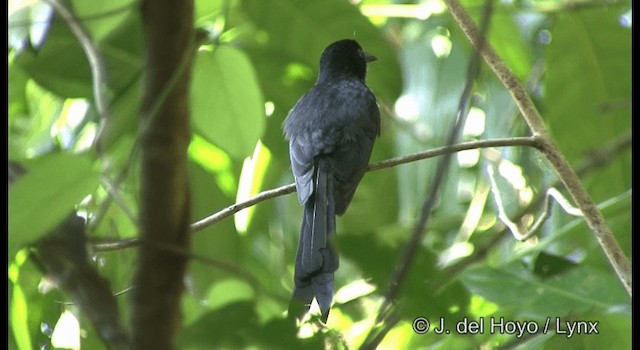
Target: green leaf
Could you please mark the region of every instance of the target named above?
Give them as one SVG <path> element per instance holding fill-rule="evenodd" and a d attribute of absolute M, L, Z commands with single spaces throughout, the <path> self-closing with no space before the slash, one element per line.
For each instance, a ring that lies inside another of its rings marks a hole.
<path fill-rule="evenodd" d="M 24 89 L 28 109 L 28 113 L 20 113 L 10 114 L 9 119 L 9 126 L 12 132 L 9 134 L 10 154 L 14 159 L 21 159 L 38 155 L 49 151 L 53 146 L 53 141 L 51 137 L 51 128 L 53 124 L 59 116 L 63 106 L 63 101 L 55 95 L 43 88 L 34 81 L 30 80 L 25 82 Z"/>
<path fill-rule="evenodd" d="M 130 0 L 115 0 L 100 2 L 94 2 L 78 0 L 72 0 L 73 11 L 77 18 L 83 19 L 82 23 L 92 39 L 96 42 L 100 42 L 107 36 L 118 28 L 123 26 L 123 22 L 127 20 L 128 16 L 138 11 L 136 4 Z"/>
<path fill-rule="evenodd" d="M 213 310 L 221 308 L 229 304 L 242 301 L 251 301 L 254 297 L 254 292 L 250 285 L 244 281 L 237 279 L 226 279 L 215 283 L 210 290 L 208 300 L 209 307 Z"/>
<path fill-rule="evenodd" d="M 233 157 L 243 159 L 251 154 L 258 140 L 263 134 L 265 125 L 264 102 L 252 64 L 244 53 L 230 46 L 218 46 L 214 51 L 199 51 L 195 59 L 191 85 L 191 101 L 193 122 L 197 131 L 215 145 L 225 150 Z"/>
<path fill-rule="evenodd" d="M 597 322 L 596 328 L 599 333 L 584 334 L 574 335 L 569 338 L 567 333 L 553 334 L 544 347 L 546 349 L 583 349 L 588 350 L 607 349 L 632 349 L 632 324 L 630 314 L 618 313 L 602 314 L 604 313 L 588 313 L 569 320 L 560 320 L 565 322 L 570 320 Z M 568 332 L 566 323 L 562 328 L 564 332 Z"/>
<path fill-rule="evenodd" d="M 223 0 L 196 0 L 194 3 L 195 7 L 194 14 L 194 20 L 196 27 L 201 26 L 212 22 L 224 9 Z"/>
<path fill-rule="evenodd" d="M 271 159 L 271 154 L 268 148 L 264 147 L 259 141 L 252 156 L 245 159 L 240 177 L 236 199 L 236 203 L 247 200 L 258 193 L 262 187 L 263 181 Z M 250 207 L 235 214 L 234 219 L 236 229 L 240 234 L 245 234 L 252 220 L 255 207 Z"/>
<path fill-rule="evenodd" d="M 29 333 L 27 317 L 28 313 L 28 304 L 21 288 L 18 284 L 14 284 L 12 289 L 10 307 L 10 315 L 9 315 L 11 327 L 9 328 L 12 330 L 14 338 L 17 344 L 19 350 L 23 350 L 32 349 L 30 334 Z"/>
<path fill-rule="evenodd" d="M 237 266 L 243 254 L 241 254 L 239 237 L 236 233 L 232 218 L 229 217 L 194 234 L 192 246 L 195 254 L 212 257 L 229 265 Z M 226 196 L 216 184 L 216 176 L 207 171 L 197 164 L 189 162 L 189 170 L 190 184 L 192 189 L 191 196 L 191 222 L 195 222 L 221 210 L 234 202 L 234 198 Z M 189 265 L 189 275 L 194 279 L 190 288 L 191 292 L 200 297 L 205 297 L 214 282 L 234 276 L 238 277 L 235 272 L 205 264 L 195 264 Z"/>
<path fill-rule="evenodd" d="M 526 40 L 516 24 L 516 21 L 513 14 L 509 13 L 497 13 L 492 17 L 491 22 L 489 36 L 491 44 L 501 58 L 514 73 L 517 77 L 523 80 L 526 79 L 531 67 L 532 60 L 531 53 L 531 49 L 524 40 Z"/>
<path fill-rule="evenodd" d="M 117 144 L 123 135 L 127 135 L 136 134 L 139 121 L 138 117 L 139 115 L 140 102 L 142 97 L 142 77 L 140 76 L 128 86 L 122 89 L 116 97 L 112 101 L 110 108 L 110 118 L 109 122 L 105 124 L 101 135 L 100 144 L 103 149 L 108 149 Z"/>
<path fill-rule="evenodd" d="M 9 256 L 13 256 L 18 249 L 28 243 L 33 241 L 56 226 L 69 214 L 73 211 L 75 205 L 94 191 L 99 182 L 98 173 L 94 170 L 91 158 L 87 155 L 77 155 L 62 153 L 57 153 L 44 156 L 34 160 L 31 164 L 27 164 L 27 174 L 18 180 L 9 190 Z"/>
<path fill-rule="evenodd" d="M 621 308 L 626 308 L 630 307 L 630 301 L 621 285 L 614 275 L 609 272 L 587 266 L 572 269 L 565 273 L 554 276 L 544 280 L 535 277 L 532 273 L 515 264 L 498 268 L 481 265 L 471 267 L 463 272 L 461 278 L 462 282 L 471 292 L 479 295 L 505 308 L 513 308 L 521 317 L 531 317 L 543 319 L 549 316 L 554 317 L 559 317 L 591 310 L 596 310 L 602 312 L 608 312 Z"/>
<path fill-rule="evenodd" d="M 88 59 L 78 40 L 70 31 L 66 23 L 58 18 L 54 23 L 43 45 L 37 52 L 32 50 L 23 52 L 15 58 L 15 62 L 27 72 L 40 85 L 61 97 L 76 98 L 86 98 L 93 101 L 94 95 L 92 84 L 93 80 L 91 69 Z M 126 21 L 110 32 L 98 49 L 104 61 L 107 80 L 102 88 L 106 88 L 108 93 L 118 92 L 133 81 L 142 66 L 142 52 L 140 23 L 139 16 L 128 16 Z"/>
<path fill-rule="evenodd" d="M 16 63 L 29 73 L 34 80 L 47 89 L 61 96 L 91 98 L 91 73 L 86 58 L 82 49 L 63 21 L 58 19 L 54 23 L 44 44 L 38 52 L 27 51 L 16 57 Z"/>
<path fill-rule="evenodd" d="M 189 159 L 198 164 L 209 172 L 216 175 L 216 182 L 218 186 L 227 196 L 231 196 L 235 195 L 238 184 L 232 170 L 230 157 L 225 152 L 211 144 L 197 134 L 193 134 L 188 150 Z"/>
<path fill-rule="evenodd" d="M 543 251 L 537 257 L 535 261 L 534 268 L 534 274 L 540 277 L 544 278 L 552 276 L 563 272 L 576 266 L 576 264 L 569 260 L 563 257 L 547 253 Z"/>
<path fill-rule="evenodd" d="M 9 294 L 11 298 L 9 306 L 10 312 L 9 319 L 13 337 L 17 349 L 32 349 L 28 318 L 29 312 L 29 306 L 26 301 L 26 297 L 19 283 L 20 270 L 27 258 L 28 254 L 25 250 L 22 253 L 16 254 L 16 258 L 10 263 L 8 276 L 11 283 L 9 285 Z"/>
<path fill-rule="evenodd" d="M 625 130 L 629 130 L 631 125 L 631 30 L 619 24 L 620 11 L 599 6 L 597 9 L 565 12 L 559 14 L 552 31 L 552 38 L 546 53 L 547 64 L 545 101 L 547 113 L 545 117 L 560 148 L 569 160 L 574 160 L 589 148 L 596 147 Z"/>

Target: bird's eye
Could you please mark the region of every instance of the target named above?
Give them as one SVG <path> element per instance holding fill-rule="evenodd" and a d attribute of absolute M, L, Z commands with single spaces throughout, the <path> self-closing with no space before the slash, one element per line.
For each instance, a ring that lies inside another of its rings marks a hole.
<path fill-rule="evenodd" d="M 358 55 L 361 57 L 364 57 L 364 53 L 362 49 L 360 48 L 358 48 L 357 53 L 358 51 Z"/>

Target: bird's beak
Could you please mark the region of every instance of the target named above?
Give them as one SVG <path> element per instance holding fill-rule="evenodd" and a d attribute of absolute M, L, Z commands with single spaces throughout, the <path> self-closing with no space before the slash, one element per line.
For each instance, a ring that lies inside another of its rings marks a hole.
<path fill-rule="evenodd" d="M 366 63 L 371 62 L 377 60 L 377 57 L 367 52 L 364 53 L 364 59 Z"/>

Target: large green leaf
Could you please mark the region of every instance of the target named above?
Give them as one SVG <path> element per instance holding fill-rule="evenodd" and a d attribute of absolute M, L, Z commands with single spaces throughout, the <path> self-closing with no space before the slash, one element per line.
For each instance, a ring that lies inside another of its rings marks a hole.
<path fill-rule="evenodd" d="M 51 128 L 53 124 L 58 118 L 62 110 L 64 101 L 42 87 L 32 80 L 28 80 L 20 87 L 25 90 L 20 91 L 26 99 L 26 106 L 20 106 L 20 101 L 13 100 L 10 105 L 15 105 L 15 110 L 11 110 L 9 117 L 9 125 L 11 132 L 9 135 L 9 154 L 12 159 L 22 159 L 35 156 L 49 151 L 53 146 L 54 142 L 51 136 Z M 19 110 L 27 107 L 28 113 Z M 19 79 L 19 75 L 12 75 L 13 78 Z"/>
<path fill-rule="evenodd" d="M 546 54 L 547 73 L 545 99 L 547 111 L 544 116 L 560 148 L 570 160 L 574 160 L 585 151 L 597 146 L 631 128 L 631 29 L 620 25 L 619 18 L 621 11 L 602 7 L 591 10 L 564 12 L 558 15 L 556 22 L 552 29 L 552 39 Z"/>
<path fill-rule="evenodd" d="M 591 151 L 596 150 L 604 144 L 620 138 L 631 130 L 631 30 L 620 24 L 619 17 L 625 9 L 621 6 L 562 13 L 558 15 L 556 23 L 553 27 L 552 39 L 546 54 L 546 60 L 548 68 L 546 76 L 545 108 L 543 114 L 560 149 L 571 162 L 582 158 L 591 159 Z M 601 201 L 608 199 L 612 193 L 619 193 L 631 188 L 631 156 L 629 151 L 620 156 L 606 155 L 607 160 L 606 167 L 601 170 L 593 171 L 582 182 L 594 200 Z"/>
<path fill-rule="evenodd" d="M 27 164 L 27 174 L 14 183 L 9 190 L 9 253 L 11 257 L 19 248 L 36 239 L 59 224 L 63 218 L 71 213 L 75 205 L 94 191 L 99 181 L 98 173 L 94 170 L 91 158 L 87 155 L 77 155 L 62 153 L 57 153 L 44 156 L 35 160 L 31 164 Z"/>
<path fill-rule="evenodd" d="M 93 40 L 99 42 L 114 31 L 123 26 L 123 24 L 132 13 L 138 11 L 136 3 L 130 0 L 116 0 L 95 2 L 91 2 L 79 0 L 72 0 L 74 14 L 79 18 Z"/>
<path fill-rule="evenodd" d="M 64 21 L 57 19 L 54 23 L 43 45 L 37 52 L 33 50 L 24 52 L 17 56 L 15 62 L 30 74 L 32 78 L 45 88 L 62 97 L 94 99 L 94 94 L 92 85 L 93 79 L 88 59 L 77 38 L 72 34 Z M 126 16 L 127 20 L 109 32 L 105 40 L 98 48 L 105 65 L 105 79 L 101 88 L 107 89 L 111 88 L 107 95 L 111 99 L 111 91 L 117 93 L 134 79 L 142 65 L 141 54 L 141 34 L 138 16 Z"/>
<path fill-rule="evenodd" d="M 197 131 L 215 145 L 223 149 L 235 158 L 242 159 L 251 155 L 258 139 L 263 135 L 265 123 L 264 102 L 252 64 L 244 53 L 230 46 L 225 45 L 216 47 L 214 51 L 199 51 L 196 57 L 192 75 L 191 92 L 191 102 L 193 122 Z"/>
<path fill-rule="evenodd" d="M 463 283 L 470 291 L 483 297 L 507 309 L 515 310 L 519 316 L 540 319 L 548 317 L 562 317 L 591 310 L 606 312 L 630 307 L 630 301 L 621 285 L 610 272 L 585 266 L 572 269 L 565 273 L 546 279 L 540 279 L 527 270 L 514 264 L 509 266 L 495 268 L 484 265 L 476 265 L 464 271 L 461 277 Z"/>
<path fill-rule="evenodd" d="M 13 285 L 10 302 L 10 309 L 9 320 L 11 324 L 11 329 L 15 340 L 19 349 L 28 349 L 32 348 L 31 339 L 29 335 L 27 322 L 28 308 L 28 303 L 26 302 L 24 293 L 18 284 Z"/>
<path fill-rule="evenodd" d="M 523 80 L 526 79 L 531 67 L 532 60 L 531 53 L 531 47 L 527 45 L 526 39 L 516 24 L 516 20 L 512 13 L 499 13 L 492 15 L 489 33 L 489 39 L 491 44 L 501 58 L 509 67 L 517 77 Z"/>

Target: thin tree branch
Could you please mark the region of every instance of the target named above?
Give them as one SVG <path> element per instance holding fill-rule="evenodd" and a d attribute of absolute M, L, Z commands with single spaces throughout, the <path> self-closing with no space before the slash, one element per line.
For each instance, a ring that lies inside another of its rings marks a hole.
<path fill-rule="evenodd" d="M 101 130 L 108 119 L 109 112 L 108 103 L 108 99 L 106 91 L 107 83 L 105 64 L 99 51 L 93 42 L 88 32 L 76 17 L 66 6 L 61 0 L 42 0 L 54 8 L 60 15 L 67 24 L 72 32 L 76 37 L 84 51 L 87 57 L 92 74 L 92 80 L 94 99 L 97 111 L 101 119 Z M 93 145 L 98 145 L 95 141 Z"/>
<path fill-rule="evenodd" d="M 144 134 L 150 124 L 161 109 L 170 92 L 177 83 L 184 72 L 190 63 L 188 60 L 183 60 L 171 77 L 168 83 L 163 88 L 152 105 L 149 109 L 148 116 L 142 121 L 139 130 L 140 134 Z M 127 159 L 114 180 L 110 185 L 115 189 L 125 180 L 137 157 L 140 151 L 141 145 L 141 139 L 137 137 Z M 97 228 L 107 211 L 113 200 L 113 196 L 109 195 L 105 199 L 100 206 L 99 210 L 91 219 L 89 226 L 89 233 Z M 104 179 L 105 183 L 110 181 L 108 179 Z M 98 140 L 100 135 L 96 136 Z M 99 140 L 95 142 L 101 142 Z"/>
<path fill-rule="evenodd" d="M 123 211 L 125 214 L 134 225 L 137 225 L 137 220 L 136 216 L 127 204 L 113 184 L 108 181 L 103 179 L 102 184 L 109 196 Z"/>
<path fill-rule="evenodd" d="M 367 171 L 374 171 L 403 164 L 447 154 L 454 153 L 466 150 L 495 147 L 503 147 L 526 146 L 539 148 L 539 141 L 534 137 L 513 137 L 509 138 L 500 138 L 488 140 L 483 140 L 463 142 L 448 146 L 444 146 L 412 154 L 389 159 L 368 166 Z"/>
<path fill-rule="evenodd" d="M 451 14 L 471 43 L 481 55 L 487 64 L 509 92 L 534 136 L 540 138 L 543 153 L 554 169 L 578 207 L 584 215 L 587 223 L 617 275 L 629 294 L 632 295 L 632 280 L 630 263 L 605 221 L 603 216 L 582 185 L 577 175 L 554 143 L 540 115 L 520 82 L 488 43 L 486 43 L 473 21 L 457 0 L 444 0 L 449 8 Z"/>
<path fill-rule="evenodd" d="M 399 316 L 393 306 L 415 260 L 428 223 L 429 218 L 438 198 L 441 185 L 448 170 L 452 156 L 451 152 L 447 153 L 438 163 L 435 174 L 428 188 L 419 218 L 415 224 L 408 241 L 405 245 L 404 249 L 396 268 L 391 277 L 388 287 L 376 318 L 376 324 L 380 324 L 382 328 L 376 329 L 372 328 L 365 339 L 363 349 L 374 349 L 381 342 L 385 335 L 395 324 L 390 321 Z M 460 96 L 457 112 L 457 116 L 446 140 L 446 145 L 453 145 L 457 140 L 464 124 L 468 112 L 474 84 L 480 72 L 480 58 L 478 52 L 474 52 L 469 63 L 464 88 Z M 487 0 L 481 21 L 482 31 L 481 38 L 486 33 L 493 6 L 492 0 Z M 481 45 L 485 44 L 483 39 Z"/>
<path fill-rule="evenodd" d="M 585 156 L 576 168 L 577 174 L 581 177 L 585 176 L 592 171 L 605 166 L 615 159 L 619 154 L 628 149 L 631 145 L 631 133 L 626 133 L 598 147 L 599 152 L 598 156 Z M 481 246 L 476 248 L 471 255 L 443 269 L 445 273 L 453 276 L 457 275 L 468 266 L 483 259 L 494 246 L 500 241 L 505 238 L 508 228 L 505 228 L 493 234 L 489 241 Z M 540 194 L 534 199 L 527 208 L 523 208 L 515 217 L 515 221 L 519 220 L 530 211 L 536 209 L 543 201 L 545 197 Z M 561 181 L 557 180 L 550 187 L 555 187 L 561 185 Z M 440 285 L 438 288 L 445 287 Z M 544 190 L 539 193 L 544 193 Z"/>
<path fill-rule="evenodd" d="M 399 157 L 389 159 L 369 165 L 368 171 L 374 171 L 397 166 L 442 155 L 448 152 L 457 152 L 465 150 L 492 147 L 523 146 L 538 147 L 539 141 L 533 137 L 518 137 L 514 138 L 498 139 L 465 142 L 447 147 L 442 147 Z M 592 171 L 605 166 L 631 146 L 631 132 L 622 135 L 596 148 L 595 152 L 590 152 L 576 167 L 577 174 L 582 177 Z M 245 201 L 237 203 L 191 225 L 191 231 L 195 233 L 228 217 L 239 211 L 269 199 L 295 192 L 295 184 L 291 184 L 265 191 Z M 446 268 L 448 274 L 455 275 L 471 264 L 483 259 L 491 248 L 499 241 L 503 239 L 506 232 L 506 228 L 495 234 L 492 239 L 482 246 L 474 250 L 473 254 Z M 95 240 L 91 242 L 92 250 L 100 252 L 104 252 L 139 247 L 142 243 L 139 237 L 114 241 Z M 545 197 L 539 196 L 531 202 L 528 208 L 524 208 L 520 213 L 515 216 L 517 220 L 541 203 Z M 561 183 L 557 181 L 551 185 L 557 187 Z"/>
<path fill-rule="evenodd" d="M 370 172 L 383 169 L 451 153 L 459 152 L 465 150 L 491 147 L 518 146 L 525 146 L 538 147 L 538 141 L 532 137 L 516 137 L 514 138 L 507 138 L 464 142 L 456 145 L 439 147 L 434 149 L 403 156 L 393 158 L 369 165 L 366 171 Z M 295 184 L 292 183 L 275 189 L 264 191 L 245 201 L 234 204 L 218 212 L 191 225 L 192 232 L 197 232 L 230 216 L 241 210 L 259 203 L 268 199 L 288 194 L 296 191 Z"/>
<path fill-rule="evenodd" d="M 546 192 L 544 198 L 544 204 L 542 212 L 538 215 L 538 219 L 524 232 L 519 228 L 517 224 L 510 219 L 507 215 L 495 177 L 494 171 L 492 166 L 487 166 L 487 170 L 491 185 L 490 185 L 498 211 L 498 217 L 511 232 L 515 239 L 523 242 L 533 237 L 539 228 L 546 220 L 550 214 L 553 203 L 550 198 L 554 198 L 563 209 L 569 214 L 575 216 L 583 216 L 579 209 L 574 208 L 562 195 L 558 190 L 551 186 Z"/>
<path fill-rule="evenodd" d="M 512 138 L 506 138 L 465 142 L 449 146 L 445 146 L 404 156 L 388 159 L 368 166 L 367 172 L 375 171 L 442 155 L 473 149 L 493 147 L 506 147 L 523 146 L 538 147 L 538 141 L 533 137 L 516 137 Z M 245 201 L 234 204 L 207 217 L 198 221 L 191 225 L 192 232 L 197 232 L 222 220 L 244 209 L 252 206 L 266 200 L 288 194 L 296 191 L 294 183 L 283 186 L 262 192 L 251 198 Z"/>
<path fill-rule="evenodd" d="M 483 140 L 464 142 L 449 146 L 440 147 L 408 155 L 392 158 L 369 165 L 366 172 L 371 172 L 417 161 L 466 150 L 493 147 L 514 147 L 525 146 L 537 148 L 539 144 L 538 140 L 533 137 L 515 137 L 511 138 L 503 138 L 488 140 Z M 272 189 L 263 191 L 256 195 L 244 201 L 236 203 L 194 223 L 190 227 L 191 232 L 195 233 L 217 223 L 241 210 L 248 208 L 267 200 L 295 192 L 296 190 L 294 183 Z M 131 239 L 107 242 L 101 241 L 93 242 L 93 249 L 97 251 L 110 251 L 124 249 L 140 245 L 140 240 L 136 238 Z"/>
<path fill-rule="evenodd" d="M 102 19 L 117 15 L 123 12 L 134 9 L 139 5 L 139 1 L 132 1 L 131 3 L 120 6 L 120 7 L 102 12 L 85 15 L 81 17 L 76 17 L 76 20 L 84 22 Z M 11 28 L 29 27 L 35 24 L 43 24 L 47 22 L 43 21 L 25 20 L 23 21 L 12 21 L 8 27 Z M 48 0 L 41 0 L 46 2 Z"/>
<path fill-rule="evenodd" d="M 236 275 L 248 282 L 256 293 L 266 293 L 260 282 L 260 281 L 247 271 L 240 267 L 231 263 L 199 254 L 193 252 L 173 245 L 148 242 L 152 248 L 181 255 L 189 259 Z M 138 247 L 146 243 L 140 239 L 136 238 L 125 240 L 92 242 L 93 251 L 108 251 L 119 250 L 127 248 Z M 289 300 L 277 294 L 268 293 L 272 298 L 287 301 Z M 114 296 L 130 291 L 134 287 L 130 287 L 119 293 L 114 293 Z"/>
<path fill-rule="evenodd" d="M 234 204 L 207 217 L 191 225 L 191 232 L 197 232 L 222 220 L 238 212 L 239 211 L 257 204 L 263 201 L 288 194 L 297 191 L 294 183 L 283 186 L 262 192 L 242 202 Z"/>
<path fill-rule="evenodd" d="M 620 153 L 628 149 L 632 143 L 632 133 L 629 131 L 600 146 L 595 148 L 591 151 L 588 152 L 588 157 L 576 166 L 576 173 L 581 176 L 591 169 L 601 167 L 607 164 Z"/>
<path fill-rule="evenodd" d="M 121 250 L 129 248 L 133 248 L 138 247 L 143 243 L 139 238 L 131 238 L 129 239 L 122 239 L 110 241 L 108 240 L 91 240 L 90 239 L 93 251 L 100 252 L 104 252 Z"/>

